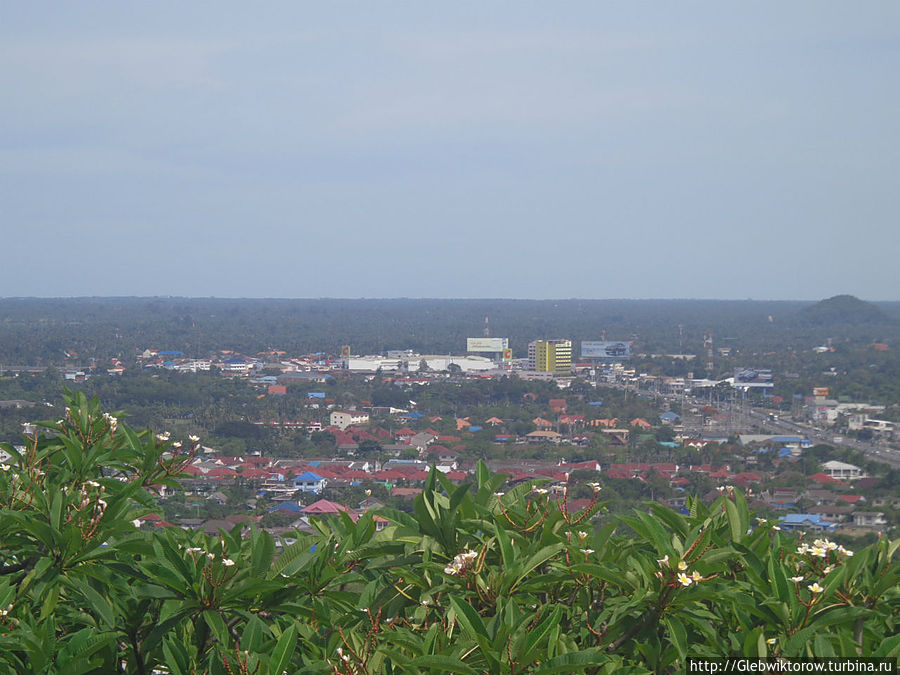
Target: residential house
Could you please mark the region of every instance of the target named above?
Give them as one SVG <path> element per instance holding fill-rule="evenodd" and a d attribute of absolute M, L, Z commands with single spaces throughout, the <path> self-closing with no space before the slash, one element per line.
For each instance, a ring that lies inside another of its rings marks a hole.
<path fill-rule="evenodd" d="M 886 526 L 887 522 L 883 512 L 855 511 L 853 514 L 853 525 L 859 527 L 871 527 L 873 528 Z"/>
<path fill-rule="evenodd" d="M 823 519 L 820 515 L 808 513 L 797 513 L 779 517 L 780 525 L 783 529 L 789 530 L 791 529 L 809 531 L 813 531 L 834 530 L 837 526 L 836 524 Z"/>
<path fill-rule="evenodd" d="M 865 473 L 860 467 L 846 463 L 833 460 L 823 463 L 822 467 L 824 473 L 837 480 L 855 480 L 865 477 Z"/>
<path fill-rule="evenodd" d="M 308 493 L 319 494 L 325 486 L 326 482 L 322 476 L 311 471 L 306 471 L 295 477 L 291 483 L 294 490 Z"/>
<path fill-rule="evenodd" d="M 330 425 L 336 427 L 341 430 L 346 430 L 349 426 L 364 424 L 368 424 L 369 420 L 369 413 L 358 411 L 336 410 L 331 412 L 329 420 Z"/>
<path fill-rule="evenodd" d="M 531 444 L 548 443 L 559 444 L 562 439 L 562 435 L 554 431 L 546 430 L 536 430 L 526 435 L 526 441 Z"/>

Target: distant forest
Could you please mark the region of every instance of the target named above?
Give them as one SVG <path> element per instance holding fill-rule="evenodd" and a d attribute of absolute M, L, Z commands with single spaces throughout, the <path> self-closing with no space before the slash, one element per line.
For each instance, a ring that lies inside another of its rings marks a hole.
<path fill-rule="evenodd" d="M 541 338 L 570 338 L 577 348 L 581 340 L 634 340 L 634 351 L 703 354 L 703 334 L 713 333 L 715 347 L 729 347 L 746 352 L 774 349 L 807 350 L 831 338 L 836 343 L 896 342 L 900 334 L 900 302 L 866 303 L 850 296 L 838 296 L 818 303 L 787 301 L 618 300 L 559 300 L 299 299 L 103 298 L 46 299 L 0 298 L 0 365 L 63 365 L 67 352 L 77 352 L 78 359 L 128 357 L 145 348 L 182 351 L 188 356 L 202 356 L 224 348 L 251 355 L 269 349 L 282 349 L 292 355 L 315 352 L 338 353 L 341 345 L 349 344 L 355 354 L 380 353 L 390 349 L 410 349 L 423 353 L 464 353 L 466 337 L 482 336 L 487 315 L 492 336 L 507 337 L 516 356 L 524 355 L 529 341 Z"/>

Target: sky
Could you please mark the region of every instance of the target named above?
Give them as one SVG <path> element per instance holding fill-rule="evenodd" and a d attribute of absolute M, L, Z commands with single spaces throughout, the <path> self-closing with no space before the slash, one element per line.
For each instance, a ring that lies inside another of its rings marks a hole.
<path fill-rule="evenodd" d="M 688 298 L 816 300 L 847 292 L 867 300 L 898 300 L 900 234 L 900 3 L 895 2 L 535 2 L 93 2 L 3 3 L 0 30 L 0 186 L 1 297 L 109 296 L 535 298 Z"/>

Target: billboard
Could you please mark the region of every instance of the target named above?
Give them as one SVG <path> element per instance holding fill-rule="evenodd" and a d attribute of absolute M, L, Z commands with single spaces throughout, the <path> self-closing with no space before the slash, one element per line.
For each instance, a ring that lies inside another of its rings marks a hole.
<path fill-rule="evenodd" d="M 349 345 L 343 345 L 341 348 L 341 357 L 346 358 L 350 357 L 351 355 L 351 349 Z"/>
<path fill-rule="evenodd" d="M 500 353 L 508 348 L 508 338 L 490 338 L 483 337 L 479 338 L 467 338 L 467 352 L 477 352 Z"/>
<path fill-rule="evenodd" d="M 770 388 L 774 386 L 772 371 L 768 369 L 750 368 L 736 368 L 734 375 L 734 386 L 738 388 Z"/>
<path fill-rule="evenodd" d="M 629 342 L 623 341 L 581 341 L 581 357 L 585 358 L 606 360 L 613 359 L 628 359 L 631 355 L 631 346 Z"/>
<path fill-rule="evenodd" d="M 512 349 L 504 349 L 503 352 L 503 361 L 507 362 L 511 362 L 513 359 L 513 354 Z"/>

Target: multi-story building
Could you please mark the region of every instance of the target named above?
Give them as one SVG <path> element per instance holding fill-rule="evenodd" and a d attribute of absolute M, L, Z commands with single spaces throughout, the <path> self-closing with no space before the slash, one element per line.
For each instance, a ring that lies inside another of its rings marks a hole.
<path fill-rule="evenodd" d="M 563 375 L 570 375 L 572 368 L 572 341 L 565 339 L 553 339 L 549 340 L 537 340 L 528 344 L 528 361 L 530 369 L 539 372 L 550 372 Z"/>
<path fill-rule="evenodd" d="M 339 410 L 340 411 L 333 411 L 330 415 L 330 425 L 343 430 L 350 426 L 364 424 L 368 424 L 369 420 L 369 414 L 363 412 Z"/>

